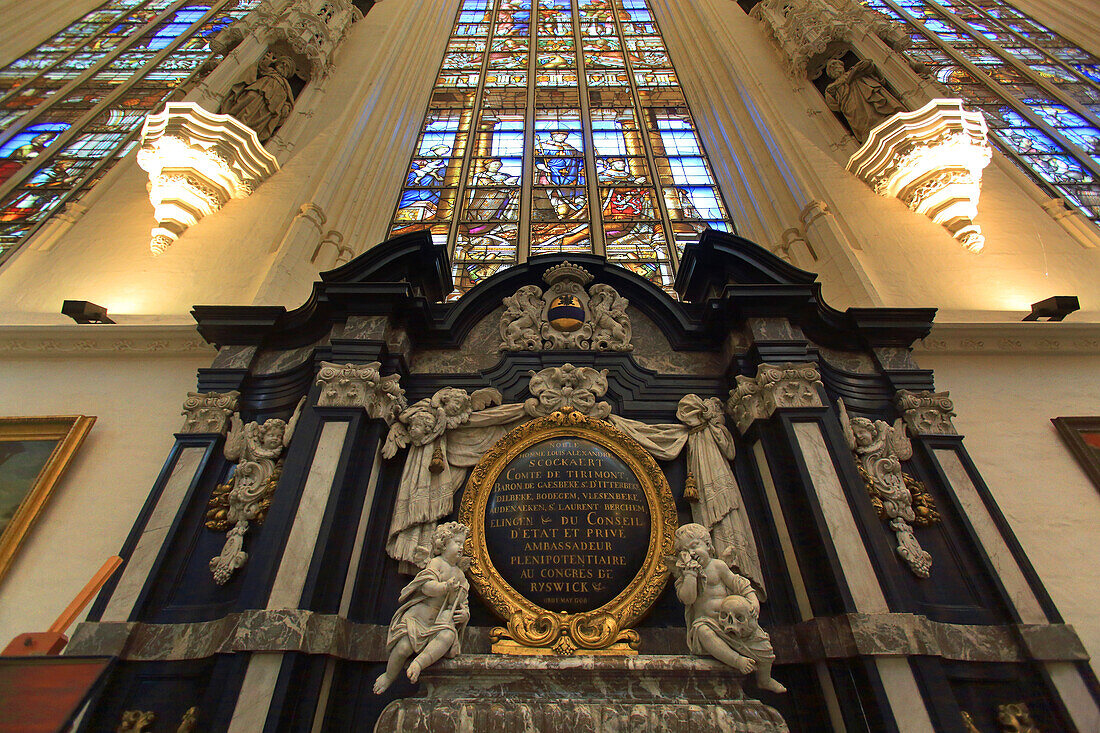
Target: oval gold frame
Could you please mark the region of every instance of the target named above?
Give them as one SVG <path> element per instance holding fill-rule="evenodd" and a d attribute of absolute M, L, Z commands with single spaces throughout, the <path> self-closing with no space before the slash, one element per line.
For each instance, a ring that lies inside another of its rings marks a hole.
<path fill-rule="evenodd" d="M 481 598 L 508 624 L 506 629 L 493 629 L 494 651 L 527 654 L 617 653 L 626 655 L 637 649 L 639 637 L 630 627 L 648 611 L 665 587 L 669 573 L 663 558 L 671 555 L 678 518 L 672 493 L 661 468 L 640 444 L 608 422 L 573 411 L 562 411 L 522 424 L 501 438 L 479 461 L 468 479 L 460 510 L 460 521 L 469 527 L 470 580 Z M 596 610 L 578 613 L 556 612 L 542 608 L 511 587 L 496 569 L 487 551 L 484 520 L 489 494 L 500 472 L 519 454 L 539 442 L 564 436 L 591 440 L 623 460 L 637 478 L 644 491 L 650 514 L 650 539 L 643 565 L 631 582 L 610 601 Z"/>

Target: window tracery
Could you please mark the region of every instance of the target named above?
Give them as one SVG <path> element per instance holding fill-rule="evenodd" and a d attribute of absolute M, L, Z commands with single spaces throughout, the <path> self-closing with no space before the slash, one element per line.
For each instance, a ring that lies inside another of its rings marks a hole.
<path fill-rule="evenodd" d="M 1001 0 L 863 0 L 866 5 L 910 28 L 913 44 L 906 53 L 924 64 L 948 91 L 984 113 L 990 129 L 990 139 L 1036 183 L 1100 226 L 1100 60 Z"/>
<path fill-rule="evenodd" d="M 457 296 L 498 271 L 536 255 L 566 252 L 595 252 L 668 289 L 682 247 L 707 227 L 731 231 L 731 223 L 647 0 L 462 0 L 390 230 L 395 235 L 428 228 L 438 243 L 453 242 L 452 259 Z"/>

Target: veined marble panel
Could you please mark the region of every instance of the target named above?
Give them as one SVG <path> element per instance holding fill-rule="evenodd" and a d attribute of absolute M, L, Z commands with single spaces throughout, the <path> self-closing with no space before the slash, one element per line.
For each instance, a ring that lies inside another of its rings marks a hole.
<path fill-rule="evenodd" d="M 256 733 L 263 730 L 271 700 L 281 667 L 283 654 L 261 653 L 251 657 L 228 729 L 228 733 Z"/>
<path fill-rule="evenodd" d="M 1033 592 L 979 494 L 955 450 L 948 448 L 937 448 L 933 452 L 964 509 L 975 531 L 1022 620 L 1031 624 L 1046 624 L 1047 618 Z"/>
<path fill-rule="evenodd" d="M 127 563 L 101 618 L 105 621 L 124 621 L 129 618 L 139 594 L 144 586 L 169 530 L 177 514 L 206 449 L 197 445 L 181 449 L 172 471 Z"/>
<path fill-rule="evenodd" d="M 856 524 L 839 478 L 819 426 L 808 422 L 797 422 L 793 427 L 808 470 L 846 580 L 858 610 L 864 613 L 884 613 L 888 611 L 887 603 Z"/>
<path fill-rule="evenodd" d="M 914 614 L 852 614 L 815 618 L 793 625 L 771 627 L 770 633 L 778 664 L 805 663 L 860 657 L 936 656 L 957 661 L 986 662 L 1016 662 L 1025 661 L 1064 662 L 1085 661 L 1089 657 L 1071 625 L 966 625 L 939 623 Z M 297 609 L 249 610 L 213 621 L 176 624 L 163 624 L 84 622 L 78 626 L 66 650 L 66 654 L 116 656 L 131 661 L 174 661 L 205 658 L 221 653 L 300 652 L 356 661 L 384 662 L 387 625 L 353 623 L 342 617 Z M 641 655 L 651 657 L 687 655 L 682 628 L 641 628 Z M 490 627 L 467 627 L 463 641 L 464 652 L 474 654 L 489 653 Z"/>
<path fill-rule="evenodd" d="M 311 561 L 313 557 L 319 529 L 324 516 L 349 424 L 343 421 L 329 421 L 324 424 L 316 446 L 310 470 L 303 489 L 291 531 L 284 548 L 278 571 L 267 604 L 267 608 L 297 608 Z"/>

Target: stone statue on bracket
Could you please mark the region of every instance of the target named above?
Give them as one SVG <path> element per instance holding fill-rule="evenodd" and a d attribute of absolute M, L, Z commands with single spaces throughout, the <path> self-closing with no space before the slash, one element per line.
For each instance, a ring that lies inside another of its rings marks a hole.
<path fill-rule="evenodd" d="M 674 577 L 677 596 L 684 605 L 688 647 L 693 654 L 710 656 L 722 662 L 741 674 L 755 673 L 757 685 L 762 689 L 778 693 L 787 692 L 786 688 L 770 676 L 775 657 L 768 634 L 761 629 L 758 622 L 760 603 L 756 592 L 748 579 L 733 572 L 724 561 L 716 557 L 709 532 L 702 524 L 684 524 L 676 530 L 676 557 L 666 559 Z"/>
<path fill-rule="evenodd" d="M 862 142 L 867 140 L 871 130 L 893 115 L 906 109 L 886 87 L 873 62 L 866 60 L 860 61 L 845 71 L 842 60 L 834 58 L 825 64 L 826 73 L 833 81 L 825 88 L 825 100 L 830 109 L 843 115 L 856 138 Z"/>
<path fill-rule="evenodd" d="M 216 488 L 210 502 L 206 525 L 210 529 L 227 530 L 226 541 L 220 554 L 210 560 L 209 567 L 217 584 L 223 585 L 229 581 L 235 571 L 247 563 L 248 555 L 243 549 L 245 535 L 252 523 L 258 524 L 263 522 L 281 472 L 283 452 L 290 442 L 306 398 L 299 401 L 291 420 L 269 419 L 263 423 L 251 422 L 245 425 L 237 412 L 233 415 L 224 450 L 225 458 L 238 463 L 230 480 Z"/>
<path fill-rule="evenodd" d="M 376 679 L 373 688 L 374 694 L 382 694 L 393 682 L 411 656 L 406 673 L 411 682 L 417 682 L 422 671 L 444 657 L 452 658 L 460 654 L 462 633 L 470 618 L 469 600 L 469 583 L 463 572 L 469 567 L 469 558 L 462 553 L 469 530 L 467 526 L 455 521 L 437 526 L 431 537 L 431 547 L 417 548 L 422 570 L 402 590 L 398 599 L 401 604 L 393 616 L 387 638 L 388 661 L 385 672 Z"/>
<path fill-rule="evenodd" d="M 235 83 L 221 103 L 218 112 L 230 115 L 253 130 L 262 144 L 269 140 L 290 114 L 296 98 L 288 79 L 296 72 L 296 63 L 289 55 L 269 53 L 257 64 L 256 79 Z"/>

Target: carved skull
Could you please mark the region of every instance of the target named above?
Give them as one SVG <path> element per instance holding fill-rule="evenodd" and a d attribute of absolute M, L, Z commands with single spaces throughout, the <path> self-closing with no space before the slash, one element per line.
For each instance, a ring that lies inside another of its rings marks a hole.
<path fill-rule="evenodd" d="M 719 611 L 719 624 L 726 632 L 735 637 L 744 638 L 751 636 L 755 629 L 756 623 L 752 605 L 747 598 L 739 595 L 729 595 L 722 601 Z"/>

